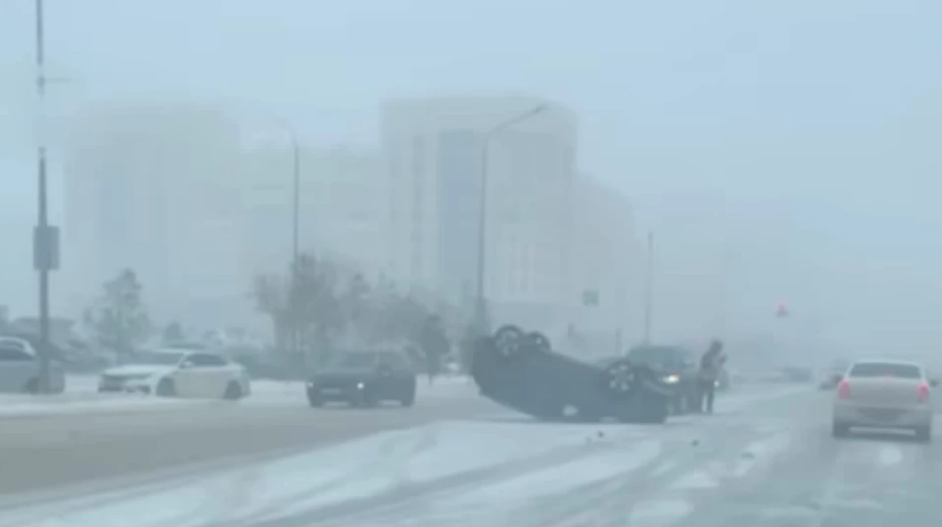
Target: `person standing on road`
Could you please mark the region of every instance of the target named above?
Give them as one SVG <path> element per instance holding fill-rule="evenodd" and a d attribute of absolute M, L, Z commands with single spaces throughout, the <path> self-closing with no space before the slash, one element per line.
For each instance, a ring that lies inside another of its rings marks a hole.
<path fill-rule="evenodd" d="M 708 349 L 701 358 L 698 375 L 699 388 L 698 393 L 698 411 L 709 413 L 713 413 L 713 409 L 715 394 L 715 385 L 726 359 L 722 351 L 724 345 L 718 340 L 714 340 Z"/>
<path fill-rule="evenodd" d="M 448 353 L 450 346 L 450 342 L 445 332 L 444 326 L 440 317 L 436 315 L 432 315 L 427 320 L 422 332 L 421 345 L 426 361 L 428 380 L 429 386 L 433 383 L 436 376 L 440 373 L 441 365 L 441 358 Z"/>

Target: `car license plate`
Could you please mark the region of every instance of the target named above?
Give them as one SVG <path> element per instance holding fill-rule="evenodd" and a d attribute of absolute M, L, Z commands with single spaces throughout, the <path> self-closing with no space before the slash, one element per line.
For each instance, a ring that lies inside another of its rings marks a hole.
<path fill-rule="evenodd" d="M 338 388 L 324 388 L 320 390 L 321 394 L 328 395 L 338 395 L 342 393 L 342 390 Z"/>
<path fill-rule="evenodd" d="M 878 420 L 885 421 L 895 420 L 899 416 L 901 412 L 895 409 L 886 409 L 875 408 L 863 410 L 868 417 Z"/>

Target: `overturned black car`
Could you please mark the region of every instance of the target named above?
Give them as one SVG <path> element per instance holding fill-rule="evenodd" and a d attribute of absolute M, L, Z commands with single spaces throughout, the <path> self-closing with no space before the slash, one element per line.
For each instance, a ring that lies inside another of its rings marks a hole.
<path fill-rule="evenodd" d="M 669 402 L 674 393 L 673 388 L 665 383 L 649 368 L 620 358 L 607 361 L 602 365 L 592 365 L 553 352 L 549 340 L 538 332 L 527 333 L 515 326 L 507 325 L 497 330 L 494 335 L 479 339 L 475 344 L 470 373 L 483 395 L 503 405 L 543 420 L 558 421 L 596 422 L 608 419 L 637 423 L 664 423 L 669 412 Z"/>

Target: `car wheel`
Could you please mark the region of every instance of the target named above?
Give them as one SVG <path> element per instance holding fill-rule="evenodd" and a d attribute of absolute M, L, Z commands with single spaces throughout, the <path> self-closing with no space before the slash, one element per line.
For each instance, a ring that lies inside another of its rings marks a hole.
<path fill-rule="evenodd" d="M 156 395 L 160 397 L 175 397 L 176 395 L 175 384 L 173 380 L 165 378 L 159 381 L 156 387 Z"/>
<path fill-rule="evenodd" d="M 498 329 L 494 335 L 494 346 L 500 356 L 506 359 L 510 359 L 519 355 L 523 347 L 524 333 L 519 327 L 512 325 L 505 325 Z"/>
<path fill-rule="evenodd" d="M 603 372 L 603 380 L 604 388 L 610 393 L 619 397 L 627 397 L 634 392 L 638 381 L 637 376 L 637 370 L 628 360 L 617 360 L 607 366 Z"/>
<path fill-rule="evenodd" d="M 846 437 L 849 433 L 850 427 L 845 424 L 837 422 L 832 422 L 832 436 L 840 438 L 841 437 Z"/>
<path fill-rule="evenodd" d="M 311 407 L 320 407 L 324 405 L 324 400 L 313 390 L 308 389 L 306 393 L 307 393 L 307 399 Z"/>
<path fill-rule="evenodd" d="M 37 394 L 39 386 L 38 379 L 31 379 L 24 385 L 24 392 L 28 394 Z"/>
<path fill-rule="evenodd" d="M 931 426 L 922 426 L 915 429 L 915 431 L 917 440 L 924 442 L 930 442 L 932 438 L 932 430 Z"/>
<path fill-rule="evenodd" d="M 412 407 L 415 402 L 415 391 L 413 388 L 404 398 L 400 399 L 400 402 L 403 407 Z"/>
<path fill-rule="evenodd" d="M 227 385 L 223 395 L 223 399 L 233 401 L 241 399 L 243 394 L 242 389 L 238 382 L 234 381 L 230 381 Z"/>

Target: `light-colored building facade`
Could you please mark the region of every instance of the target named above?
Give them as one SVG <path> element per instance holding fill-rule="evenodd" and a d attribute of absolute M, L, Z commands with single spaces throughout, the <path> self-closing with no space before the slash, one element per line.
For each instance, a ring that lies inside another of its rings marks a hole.
<path fill-rule="evenodd" d="M 101 294 L 101 284 L 125 268 L 133 268 L 143 284 L 145 303 L 156 320 L 187 318 L 211 324 L 249 313 L 238 267 L 238 226 L 233 187 L 238 150 L 238 129 L 217 108 L 183 104 L 137 104 L 99 107 L 75 119 L 66 144 L 63 169 L 65 181 L 62 268 L 60 275 L 63 307 L 68 312 L 79 312 Z"/>
<path fill-rule="evenodd" d="M 620 340 L 623 346 L 638 340 L 637 330 L 641 327 L 644 268 L 643 250 L 636 229 L 632 205 L 627 196 L 591 177 L 580 177 L 577 186 L 572 253 L 573 277 L 571 294 L 573 313 L 573 324 L 577 331 L 589 335 L 595 335 L 612 344 Z"/>
<path fill-rule="evenodd" d="M 384 167 L 379 153 L 371 150 L 346 148 L 320 150 L 302 149 L 299 156 L 299 250 L 323 256 L 348 269 L 355 269 L 374 281 L 383 271 L 387 256 L 388 194 Z M 244 153 L 242 163 L 241 206 L 243 213 L 241 260 L 248 279 L 253 273 L 283 272 L 291 257 L 293 244 L 294 158 L 291 148 L 263 146 Z"/>
<path fill-rule="evenodd" d="M 381 131 L 390 183 L 390 213 L 388 247 L 390 276 L 403 283 L 432 290 L 451 301 L 469 308 L 476 293 L 480 195 L 484 162 L 484 139 L 490 130 L 543 104 L 546 110 L 490 136 L 487 152 L 487 198 L 485 234 L 485 292 L 494 322 L 511 321 L 532 327 L 549 328 L 565 323 L 564 307 L 570 288 L 569 262 L 573 179 L 576 156 L 576 122 L 572 113 L 563 107 L 535 98 L 512 97 L 504 98 L 456 98 L 389 101 L 383 108 Z"/>

